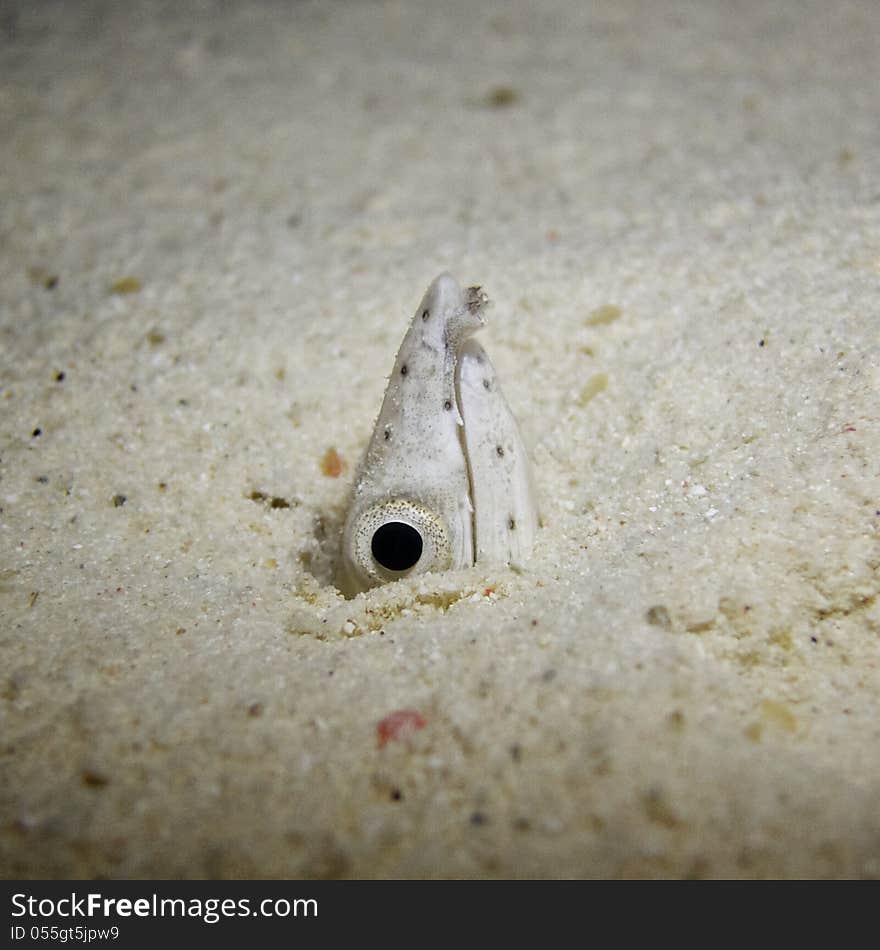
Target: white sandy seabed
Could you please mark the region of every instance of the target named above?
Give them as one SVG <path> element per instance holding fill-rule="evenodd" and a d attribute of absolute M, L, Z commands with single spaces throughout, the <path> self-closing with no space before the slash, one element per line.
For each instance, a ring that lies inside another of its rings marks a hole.
<path fill-rule="evenodd" d="M 880 876 L 880 121 L 880 10 L 874 0 L 800 3 L 457 3 L 3 4 L 0 85 L 0 727 L 0 867 L 6 877 Z M 338 537 L 357 460 L 367 441 L 400 338 L 429 280 L 446 268 L 493 299 L 484 339 L 532 453 L 544 524 L 526 571 L 472 569 L 397 583 L 346 602 L 333 586 Z M 389 738 L 378 724 L 396 710 L 416 711 L 420 728 Z"/>

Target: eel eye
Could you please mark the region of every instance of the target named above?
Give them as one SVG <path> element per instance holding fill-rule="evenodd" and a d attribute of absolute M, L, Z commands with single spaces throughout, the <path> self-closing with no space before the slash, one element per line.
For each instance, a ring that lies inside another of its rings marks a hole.
<path fill-rule="evenodd" d="M 383 583 L 416 573 L 444 570 L 450 566 L 452 560 L 448 532 L 441 518 L 428 508 L 418 503 L 403 499 L 393 499 L 372 505 L 356 517 L 345 541 L 351 565 L 361 575 L 367 586 Z"/>
<path fill-rule="evenodd" d="M 373 535 L 371 543 L 371 553 L 377 564 L 389 571 L 402 572 L 413 568 L 418 562 L 422 555 L 424 545 L 419 531 L 411 525 L 400 521 L 389 521 L 379 527 Z"/>

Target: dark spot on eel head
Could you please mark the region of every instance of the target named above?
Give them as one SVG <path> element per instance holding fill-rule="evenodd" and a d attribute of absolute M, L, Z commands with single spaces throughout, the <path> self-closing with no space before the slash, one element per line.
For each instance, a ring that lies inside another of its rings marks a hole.
<path fill-rule="evenodd" d="M 391 430 L 387 428 L 384 431 L 384 440 L 388 442 L 391 438 Z"/>
<path fill-rule="evenodd" d="M 483 386 L 486 390 L 490 390 L 491 386 L 489 379 L 484 378 L 482 382 Z"/>
<path fill-rule="evenodd" d="M 496 446 L 496 452 L 499 457 L 503 457 L 505 453 L 504 449 L 501 445 L 497 445 L 499 446 Z"/>
<path fill-rule="evenodd" d="M 516 521 L 514 520 L 516 519 L 511 516 L 508 520 L 508 527 L 510 531 L 515 530 L 516 526 Z"/>
<path fill-rule="evenodd" d="M 87 768 L 81 774 L 82 785 L 91 788 L 101 788 L 107 786 L 110 780 L 107 775 L 95 769 Z"/>
<path fill-rule="evenodd" d="M 447 399 L 444 403 L 444 410 L 448 410 L 447 411 L 451 410 L 452 406 L 452 402 L 451 401 Z"/>
<path fill-rule="evenodd" d="M 401 368 L 401 372 L 400 370 L 402 376 L 406 376 L 408 372 L 408 368 L 405 363 Z"/>
<path fill-rule="evenodd" d="M 430 313 L 427 309 L 423 311 L 422 315 L 422 319 L 423 321 L 427 321 L 429 319 Z"/>

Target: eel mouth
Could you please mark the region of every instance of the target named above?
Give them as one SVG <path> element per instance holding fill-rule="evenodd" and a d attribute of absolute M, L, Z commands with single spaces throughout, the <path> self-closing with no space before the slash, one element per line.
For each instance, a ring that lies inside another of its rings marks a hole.
<path fill-rule="evenodd" d="M 473 286 L 466 288 L 464 295 L 466 308 L 471 314 L 480 315 L 480 311 L 489 305 L 490 301 L 488 295 L 483 291 L 481 286 Z"/>

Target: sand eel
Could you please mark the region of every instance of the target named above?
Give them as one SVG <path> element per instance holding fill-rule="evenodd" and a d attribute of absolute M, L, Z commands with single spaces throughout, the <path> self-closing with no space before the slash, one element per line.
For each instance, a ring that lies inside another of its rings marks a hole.
<path fill-rule="evenodd" d="M 431 283 L 401 344 L 374 431 L 358 471 L 343 535 L 341 585 L 348 595 L 406 576 L 469 566 L 476 562 L 520 564 L 530 555 L 538 522 L 538 513 L 529 460 L 515 420 L 506 403 L 493 368 L 485 351 L 471 336 L 485 324 L 483 312 L 489 300 L 478 286 L 462 290 L 452 276 L 443 273 Z"/>

